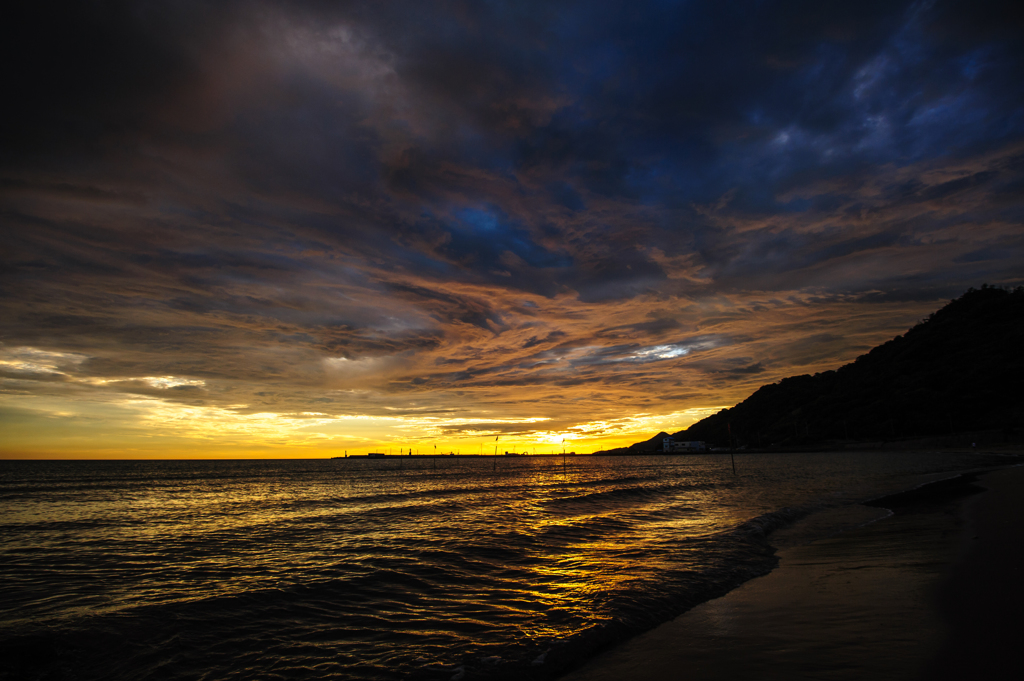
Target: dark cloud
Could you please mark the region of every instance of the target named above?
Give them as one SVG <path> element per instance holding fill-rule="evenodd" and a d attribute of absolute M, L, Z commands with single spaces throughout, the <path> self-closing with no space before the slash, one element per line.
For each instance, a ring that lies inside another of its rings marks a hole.
<path fill-rule="evenodd" d="M 565 337 L 566 333 L 559 331 L 554 331 L 542 338 L 535 336 L 530 337 L 523 345 L 523 349 L 528 349 L 537 346 L 555 342 Z"/>
<path fill-rule="evenodd" d="M 755 362 L 747 365 L 733 366 L 726 368 L 713 369 L 711 368 L 707 369 L 708 373 L 716 375 L 737 376 L 743 376 L 761 374 L 768 370 L 762 362 Z M 740 361 L 729 362 L 734 365 L 743 363 L 741 359 Z"/>
<path fill-rule="evenodd" d="M 199 76 L 202 52 L 224 34 L 231 4 L 192 2 L 174 3 L 86 0 L 82 2 L 27 3 L 5 9 L 0 40 L 7 101 L 17 104 L 3 107 L 1 148 L 6 162 L 31 162 L 40 154 L 101 153 L 104 138 L 146 127 L 148 110 L 172 89 Z"/>

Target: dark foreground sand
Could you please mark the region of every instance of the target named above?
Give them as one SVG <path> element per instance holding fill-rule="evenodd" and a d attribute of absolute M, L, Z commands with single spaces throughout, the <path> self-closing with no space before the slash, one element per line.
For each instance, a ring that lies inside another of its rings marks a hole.
<path fill-rule="evenodd" d="M 1024 536 L 1024 466 L 981 475 L 974 484 L 960 483 L 959 489 L 895 501 L 895 515 L 811 544 L 780 549 L 778 569 L 599 656 L 560 681 L 609 681 L 819 679 L 1024 679 Z"/>

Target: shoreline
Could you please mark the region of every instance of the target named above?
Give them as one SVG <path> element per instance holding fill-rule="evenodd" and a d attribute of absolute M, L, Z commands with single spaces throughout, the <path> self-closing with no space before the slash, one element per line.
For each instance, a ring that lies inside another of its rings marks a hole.
<path fill-rule="evenodd" d="M 574 671 L 558 677 L 560 681 L 658 680 L 684 677 L 689 681 L 713 681 L 742 678 L 773 679 L 949 679 L 979 672 L 979 661 L 993 676 L 1009 662 L 1018 627 L 999 628 L 1024 605 L 1024 587 L 1020 583 L 1024 553 L 1024 465 L 967 473 L 857 506 L 892 514 L 869 519 L 861 526 L 816 541 L 778 549 L 779 566 L 769 574 L 748 581 L 722 597 L 701 604 L 682 615 L 594 657 Z M 774 545 L 784 544 L 786 530 L 768 540 Z"/>

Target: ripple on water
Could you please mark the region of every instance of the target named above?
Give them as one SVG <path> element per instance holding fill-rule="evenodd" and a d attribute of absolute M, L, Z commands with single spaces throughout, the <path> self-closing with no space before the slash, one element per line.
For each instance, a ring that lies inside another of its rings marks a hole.
<path fill-rule="evenodd" d="M 0 652 L 7 665 L 0 678 L 366 678 L 522 678 L 523 669 L 538 678 L 555 672 L 607 642 L 658 623 L 775 565 L 766 534 L 815 509 L 833 509 L 820 517 L 821 532 L 854 516 L 846 509 L 853 500 L 904 489 L 941 472 L 981 466 L 979 457 L 886 452 L 837 455 L 737 455 L 738 477 L 715 455 L 678 457 L 575 458 L 564 468 L 556 459 L 431 459 L 267 462 L 0 462 Z"/>

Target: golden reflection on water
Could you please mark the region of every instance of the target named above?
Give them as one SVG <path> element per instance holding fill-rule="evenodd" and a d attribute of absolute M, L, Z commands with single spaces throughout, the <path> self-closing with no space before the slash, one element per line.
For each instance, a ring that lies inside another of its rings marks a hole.
<path fill-rule="evenodd" d="M 1 478 L 0 628 L 20 629 L 46 625 L 49 636 L 69 621 L 91 630 L 129 626 L 145 613 L 159 637 L 175 637 L 183 621 L 202 638 L 252 650 L 255 639 L 269 651 L 282 641 L 309 653 L 295 664 L 330 664 L 329 660 L 393 660 L 395 670 L 421 659 L 440 661 L 501 646 L 540 651 L 606 621 L 646 617 L 668 600 L 739 570 L 764 571 L 766 554 L 731 533 L 737 525 L 759 515 L 810 499 L 830 498 L 839 487 L 852 498 L 877 485 L 872 476 L 906 475 L 916 462 L 864 455 L 864 461 L 824 456 L 738 457 L 737 476 L 721 456 L 651 457 L 561 460 L 546 458 L 375 461 L 90 463 L 86 466 L 33 462 L 22 478 Z M 407 643 L 381 652 L 378 642 L 399 639 Z M 93 621 L 114 614 L 123 619 Z"/>

